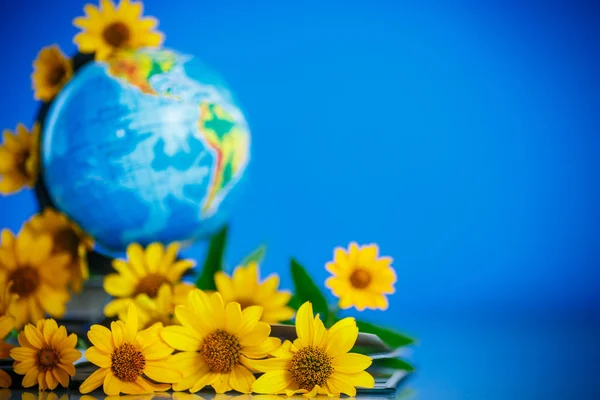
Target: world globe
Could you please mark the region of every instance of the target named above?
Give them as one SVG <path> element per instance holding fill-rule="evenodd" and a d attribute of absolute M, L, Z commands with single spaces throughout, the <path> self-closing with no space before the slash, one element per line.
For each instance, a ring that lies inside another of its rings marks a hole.
<path fill-rule="evenodd" d="M 146 245 L 152 242 L 170 243 L 175 241 L 189 243 L 212 234 L 226 223 L 240 195 L 250 157 L 250 132 L 243 114 L 223 80 L 194 57 L 166 49 L 144 49 L 121 53 L 107 62 L 91 62 L 82 67 L 52 103 L 44 124 L 41 146 L 42 171 L 48 195 L 55 206 L 67 215 L 107 250 L 121 252 L 132 242 Z"/>

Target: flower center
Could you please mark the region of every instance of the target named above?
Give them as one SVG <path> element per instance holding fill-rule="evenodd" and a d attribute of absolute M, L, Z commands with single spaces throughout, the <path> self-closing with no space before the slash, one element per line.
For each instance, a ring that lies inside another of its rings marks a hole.
<path fill-rule="evenodd" d="M 39 283 L 39 274 L 37 270 L 29 266 L 25 266 L 14 270 L 9 277 L 9 281 L 13 281 L 12 282 L 11 292 L 16 294 L 22 298 L 27 297 L 37 290 Z"/>
<path fill-rule="evenodd" d="M 257 304 L 250 299 L 237 299 L 235 300 L 239 303 L 242 310 L 248 307 L 256 305 Z"/>
<path fill-rule="evenodd" d="M 143 293 L 148 295 L 149 297 L 154 298 L 156 297 L 161 286 L 166 283 L 169 283 L 168 279 L 162 275 L 158 274 L 149 274 L 141 279 L 138 283 L 135 290 L 135 295 L 141 294 Z"/>
<path fill-rule="evenodd" d="M 66 68 L 62 65 L 56 65 L 46 76 L 46 80 L 48 84 L 48 85 L 53 86 L 59 85 L 62 81 L 66 74 Z"/>
<path fill-rule="evenodd" d="M 291 361 L 291 366 L 289 370 L 294 380 L 300 388 L 310 391 L 317 385 L 322 386 L 325 384 L 334 371 L 332 364 L 332 358 L 321 348 L 313 346 L 306 346 L 295 353 Z"/>
<path fill-rule="evenodd" d="M 54 244 L 56 252 L 66 252 L 73 256 L 77 256 L 80 240 L 79 236 L 75 233 L 73 229 L 66 227 L 57 232 L 54 236 L 55 244 Z"/>
<path fill-rule="evenodd" d="M 372 280 L 372 276 L 370 272 L 362 268 L 356 268 L 352 273 L 350 277 L 350 281 L 353 286 L 358 289 L 362 289 L 366 288 L 370 284 Z"/>
<path fill-rule="evenodd" d="M 58 365 L 60 360 L 59 356 L 56 351 L 52 348 L 44 348 L 39 350 L 37 356 L 38 366 L 40 370 L 46 371 L 51 370 Z"/>
<path fill-rule="evenodd" d="M 130 36 L 130 29 L 124 23 L 120 22 L 114 22 L 106 27 L 103 32 L 103 37 L 106 42 L 113 47 L 120 47 L 129 40 Z"/>
<path fill-rule="evenodd" d="M 15 159 L 15 164 L 18 170 L 22 172 L 24 175 L 28 176 L 28 174 L 26 166 L 27 161 L 30 155 L 30 150 L 28 149 L 23 149 L 14 155 Z"/>
<path fill-rule="evenodd" d="M 116 377 L 122 381 L 127 382 L 133 382 L 142 374 L 145 367 L 146 360 L 142 352 L 137 349 L 133 344 L 125 343 L 118 348 L 112 353 L 111 360 L 111 370 Z"/>
<path fill-rule="evenodd" d="M 205 337 L 200 351 L 204 358 L 206 363 L 210 368 L 214 372 L 226 373 L 231 371 L 235 364 L 239 363 L 239 358 L 241 354 L 241 346 L 237 337 L 222 330 L 219 329 Z"/>

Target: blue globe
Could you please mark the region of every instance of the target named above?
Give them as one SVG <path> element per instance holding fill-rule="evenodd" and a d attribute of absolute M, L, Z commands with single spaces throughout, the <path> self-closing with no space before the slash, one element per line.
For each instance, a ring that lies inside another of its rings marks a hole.
<path fill-rule="evenodd" d="M 49 195 L 56 206 L 96 239 L 107 250 L 121 252 L 133 241 L 145 245 L 151 242 L 169 243 L 175 241 L 189 243 L 213 233 L 227 221 L 241 190 L 250 155 L 250 135 L 246 120 L 227 87 L 219 77 L 193 57 L 164 49 L 144 49 L 123 53 L 107 62 L 93 62 L 83 67 L 54 100 L 45 122 L 42 143 L 42 168 Z"/>

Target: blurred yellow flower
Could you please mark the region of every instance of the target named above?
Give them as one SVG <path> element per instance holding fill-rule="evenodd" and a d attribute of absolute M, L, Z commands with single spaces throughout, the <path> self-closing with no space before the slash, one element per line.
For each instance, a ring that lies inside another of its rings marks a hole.
<path fill-rule="evenodd" d="M 37 384 L 41 390 L 54 390 L 60 384 L 64 387 L 68 387 L 70 378 L 75 375 L 75 368 L 73 363 L 81 357 L 81 352 L 75 349 L 78 339 L 75 333 L 68 335 L 65 326 L 58 326 L 54 319 L 44 319 L 37 322 L 37 326 L 28 323 L 19 334 L 18 339 L 20 346 L 12 349 L 9 354 L 14 360 L 13 369 L 17 374 L 25 375 L 22 382 L 23 387 L 28 388 Z"/>
<path fill-rule="evenodd" d="M 131 304 L 128 308 L 128 317 L 126 322 L 121 321 L 111 322 L 111 330 L 101 325 L 93 325 L 88 332 L 88 337 L 93 345 L 85 353 L 85 357 L 100 368 L 90 375 L 80 386 L 80 393 L 89 393 L 103 385 L 104 393 L 110 396 L 123 394 L 146 394 L 170 389 L 171 384 L 155 383 L 147 380 L 143 375 L 156 382 L 173 382 L 181 380 L 181 374 L 173 370 L 167 361 L 174 350 L 160 339 L 160 331 L 164 328 L 159 324 L 154 325 L 149 329 L 138 331 L 138 321 L 137 308 Z"/>
<path fill-rule="evenodd" d="M 34 71 L 31 76 L 34 93 L 34 98 L 37 100 L 48 101 L 52 100 L 73 75 L 73 67 L 70 59 L 65 56 L 57 45 L 52 45 L 43 48 L 38 54 L 36 59 L 33 64 Z"/>
<path fill-rule="evenodd" d="M 291 298 L 291 293 L 283 291 L 278 291 L 279 277 L 276 273 L 270 276 L 262 282 L 259 281 L 258 267 L 256 263 L 251 263 L 246 266 L 240 266 L 236 268 L 231 277 L 222 272 L 217 272 L 214 277 L 217 289 L 226 304 L 234 301 L 240 303 L 242 310 L 253 305 L 261 306 L 263 309 L 262 321 L 273 324 L 293 318 L 295 311 L 287 305 Z"/>
<path fill-rule="evenodd" d="M 0 284 L 12 284 L 10 290 L 20 297 L 9 307 L 9 312 L 16 320 L 16 325 L 18 329 L 28 322 L 35 323 L 44 317 L 46 313 L 54 317 L 61 318 L 65 314 L 66 304 L 70 298 L 67 288 L 69 276 L 67 266 L 70 261 L 69 255 L 64 253 L 52 254 L 53 243 L 50 235 L 46 234 L 34 235 L 30 230 L 22 229 L 16 238 L 9 230 L 5 229 L 1 232 L 0 253 Z"/>
<path fill-rule="evenodd" d="M 144 250 L 139 244 L 135 243 L 128 246 L 127 251 L 128 260 L 115 259 L 112 264 L 117 273 L 107 275 L 104 280 L 104 288 L 107 293 L 116 298 L 106 305 L 104 312 L 107 317 L 112 317 L 120 314 L 123 318 L 129 304 L 134 303 L 137 296 L 144 293 L 151 299 L 156 299 L 162 285 L 166 285 L 173 288 L 175 304 L 183 304 L 191 286 L 180 282 L 184 272 L 194 266 L 194 260 L 183 260 L 175 261 L 180 247 L 178 243 L 171 244 L 165 248 L 161 243 L 152 243 Z"/>
<path fill-rule="evenodd" d="M 391 265 L 392 257 L 378 257 L 378 248 L 377 244 L 365 245 L 360 247 L 352 241 L 347 252 L 344 248 L 336 248 L 334 252 L 334 260 L 326 264 L 326 269 L 334 275 L 328 278 L 325 284 L 339 300 L 339 305 L 343 310 L 354 306 L 360 311 L 367 308 L 384 310 L 388 308 L 388 301 L 385 295 L 395 293 L 396 273 Z"/>
<path fill-rule="evenodd" d="M 0 281 L 0 316 L 9 316 L 14 319 L 14 317 L 11 313 L 14 309 L 14 305 L 18 299 L 18 295 L 12 292 L 12 288 L 13 282 L 6 282 Z M 2 250 L 0 250 L 0 263 L 2 263 Z"/>
<path fill-rule="evenodd" d="M 190 292 L 187 306 L 176 306 L 175 313 L 182 326 L 173 325 L 162 329 L 161 336 L 166 342 L 180 352 L 171 357 L 169 364 L 184 375 L 183 379 L 174 383 L 173 389 L 179 391 L 189 389 L 193 394 L 210 384 L 218 394 L 233 390 L 243 393 L 250 393 L 255 377 L 247 366 L 250 360 L 262 358 L 279 346 L 281 340 L 269 337 L 271 329 L 267 323 L 261 322 L 262 308 L 258 306 L 251 306 L 242 311 L 239 303 L 233 302 L 225 306 L 219 293 L 207 294 L 198 288 Z"/>
<path fill-rule="evenodd" d="M 5 194 L 17 193 L 23 188 L 32 188 L 35 184 L 37 180 L 39 167 L 39 135 L 40 133 L 39 124 L 35 123 L 31 132 L 22 124 L 18 124 L 15 133 L 7 129 L 3 133 L 3 143 L 0 147 L 0 194 Z"/>
<path fill-rule="evenodd" d="M 92 237 L 83 232 L 79 227 L 64 214 L 50 208 L 45 208 L 43 212 L 32 217 L 25 225 L 25 229 L 30 229 L 36 234 L 41 234 L 46 233 L 51 235 L 53 239 L 53 254 L 60 253 L 70 254 L 71 260 L 68 266 L 70 276 L 69 283 L 74 292 L 79 293 L 83 286 L 83 282 L 89 278 L 89 271 L 87 261 L 87 252 L 92 250 L 94 245 L 94 241 Z"/>
<path fill-rule="evenodd" d="M 86 16 L 73 19 L 73 24 L 83 30 L 75 36 L 73 40 L 81 53 L 95 53 L 95 60 L 107 60 L 115 51 L 123 49 L 135 49 L 143 47 L 157 47 L 161 45 L 163 40 L 163 34 L 153 30 L 158 24 L 157 19 L 150 17 L 142 17 L 143 6 L 142 2 L 131 2 L 127 0 L 122 0 L 117 7 L 111 0 L 101 0 L 99 8 L 87 3 L 84 8 Z"/>
<path fill-rule="evenodd" d="M 14 347 L 4 341 L 5 337 L 11 332 L 14 327 L 14 319 L 7 315 L 2 315 L 0 318 L 0 359 L 9 358 L 11 349 Z M 9 374 L 5 370 L 0 370 L 0 388 L 7 388 L 11 386 L 12 380 Z"/>
<path fill-rule="evenodd" d="M 338 396 L 343 393 L 349 396 L 356 396 L 356 386 L 370 388 L 374 387 L 374 378 L 364 370 L 372 364 L 371 358 L 365 355 L 349 353 L 358 336 L 358 329 L 353 318 L 346 318 L 336 323 L 327 331 L 318 315 L 314 316 L 311 302 L 306 302 L 299 308 L 296 318 L 296 329 L 298 338 L 292 343 L 287 341 L 278 349 L 270 354 L 275 357 L 266 360 L 252 361 L 251 366 L 265 374 L 258 378 L 252 388 L 254 392 L 262 394 L 284 394 L 291 396 L 299 392 L 310 398 L 318 394 L 326 394 L 330 396 Z"/>
<path fill-rule="evenodd" d="M 190 291 L 195 288 L 193 285 L 181 284 L 174 287 L 167 285 L 162 285 L 159 290 L 156 298 L 150 298 L 147 294 L 143 293 L 136 296 L 133 302 L 138 310 L 140 325 L 143 329 L 151 326 L 157 323 L 161 323 L 164 327 L 178 323 L 174 313 L 175 306 L 181 304 L 187 304 L 187 296 Z M 119 319 L 125 321 L 127 316 L 125 312 L 119 312 Z"/>

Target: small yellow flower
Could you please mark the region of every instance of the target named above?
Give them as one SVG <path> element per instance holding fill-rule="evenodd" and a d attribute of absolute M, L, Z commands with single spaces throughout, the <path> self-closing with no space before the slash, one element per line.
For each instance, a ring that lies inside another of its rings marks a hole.
<path fill-rule="evenodd" d="M 190 292 L 187 306 L 176 306 L 175 313 L 182 326 L 170 326 L 163 329 L 161 336 L 170 345 L 181 352 L 174 355 L 168 363 L 184 374 L 183 379 L 174 383 L 173 389 L 179 391 L 189 389 L 193 394 L 210 384 L 217 393 L 224 393 L 233 389 L 242 393 L 250 393 L 255 378 L 248 366 L 251 359 L 258 359 L 266 357 L 268 353 L 280 345 L 280 339 L 269 337 L 271 329 L 267 323 L 260 322 L 263 307 L 251 306 L 242 311 L 239 303 L 231 302 L 225 306 L 219 293 L 207 294 L 197 288 Z"/>
<path fill-rule="evenodd" d="M 57 45 L 51 45 L 43 48 L 38 54 L 36 59 L 33 64 L 34 71 L 31 76 L 34 93 L 35 100 L 51 101 L 62 88 L 73 76 L 73 69 L 71 61 L 65 56 Z"/>
<path fill-rule="evenodd" d="M 39 167 L 39 135 L 40 133 L 39 124 L 35 123 L 30 133 L 23 124 L 18 124 L 15 133 L 9 130 L 4 130 L 3 135 L 3 143 L 0 147 L 0 194 L 5 194 L 17 193 L 23 188 L 32 188 L 35 184 L 37 180 Z"/>
<path fill-rule="evenodd" d="M 326 264 L 326 269 L 334 275 L 326 280 L 325 286 L 329 288 L 336 297 L 340 298 L 339 305 L 343 310 L 355 306 L 360 312 L 366 308 L 384 310 L 388 308 L 388 301 L 385 295 L 395 293 L 394 284 L 396 280 L 396 274 L 391 264 L 393 259 L 389 257 L 378 257 L 378 246 L 374 244 L 359 247 L 356 243 L 351 242 L 348 251 L 342 248 L 336 248 L 334 252 L 334 260 Z"/>
<path fill-rule="evenodd" d="M 54 317 L 62 318 L 66 310 L 66 304 L 70 298 L 67 288 L 69 275 L 67 266 L 70 261 L 69 255 L 62 253 L 52 254 L 53 243 L 50 235 L 46 234 L 34 235 L 30 230 L 22 229 L 17 238 L 6 228 L 1 234 L 0 251 L 0 283 L 12 284 L 10 291 L 19 296 L 9 309 L 9 313 L 16 319 L 16 327 L 20 328 L 27 322 L 35 323 L 44 317 L 46 313 Z"/>
<path fill-rule="evenodd" d="M 185 298 L 180 300 L 180 296 L 187 296 L 190 286 L 180 282 L 184 272 L 194 266 L 194 260 L 183 260 L 175 261 L 180 247 L 178 243 L 171 244 L 165 248 L 161 243 L 152 243 L 144 250 L 139 244 L 135 243 L 128 246 L 127 251 L 128 260 L 115 259 L 112 264 L 117 273 L 107 275 L 104 280 L 104 288 L 107 293 L 116 298 L 105 306 L 104 312 L 107 317 L 112 317 L 127 311 L 128 305 L 134 303 L 137 296 L 145 293 L 150 299 L 156 299 L 161 286 L 166 284 L 173 289 L 175 304 L 184 304 Z"/>
<path fill-rule="evenodd" d="M 75 368 L 73 363 L 81 357 L 81 353 L 75 349 L 77 342 L 77 335 L 73 333 L 68 335 L 65 326 L 58 326 L 54 319 L 44 319 L 37 322 L 37 326 L 28 323 L 18 337 L 20 347 L 13 348 L 9 353 L 14 360 L 13 368 L 16 373 L 24 376 L 22 383 L 23 387 L 28 388 L 37 384 L 41 390 L 54 390 L 60 384 L 64 387 L 68 387 L 70 378 L 75 375 Z"/>
<path fill-rule="evenodd" d="M 74 19 L 73 24 L 83 30 L 74 37 L 74 42 L 82 53 L 95 53 L 95 60 L 107 60 L 115 51 L 123 49 L 135 49 L 143 47 L 159 47 L 163 40 L 163 34 L 153 30 L 158 24 L 157 19 L 150 17 L 142 17 L 143 6 L 141 2 L 131 2 L 127 0 L 122 0 L 117 7 L 111 0 L 101 0 L 99 8 L 88 3 L 84 8 L 87 17 L 79 17 Z"/>
<path fill-rule="evenodd" d="M 262 394 L 284 394 L 291 396 L 297 393 L 302 393 L 309 397 L 319 394 L 326 394 L 330 396 L 338 396 L 343 393 L 349 396 L 356 396 L 356 386 L 370 388 L 374 387 L 374 378 L 365 370 L 373 363 L 369 356 L 349 352 L 358 337 L 358 329 L 353 318 L 346 318 L 336 323 L 327 331 L 318 315 L 314 316 L 311 302 L 306 302 L 299 308 L 296 318 L 296 330 L 298 338 L 293 343 L 285 341 L 280 348 L 270 354 L 275 358 L 252 362 L 252 366 L 265 374 L 256 380 L 252 388 L 254 392 Z"/>
<path fill-rule="evenodd" d="M 263 309 L 262 321 L 272 324 L 291 319 L 294 315 L 295 311 L 287 305 L 291 297 L 291 293 L 277 290 L 279 283 L 279 276 L 276 274 L 271 275 L 263 283 L 259 282 L 259 278 L 258 267 L 256 263 L 250 263 L 248 266 L 238 266 L 231 277 L 222 272 L 217 272 L 214 276 L 217 289 L 226 304 L 234 301 L 239 303 L 243 309 L 253 305 L 261 306 Z"/>
<path fill-rule="evenodd" d="M 14 327 L 14 319 L 7 315 L 2 315 L 0 318 L 0 359 L 9 358 L 11 349 L 14 347 L 4 341 L 5 337 L 11 332 Z M 6 371 L 0 370 L 0 388 L 7 388 L 11 386 L 12 380 L 10 376 Z"/>
<path fill-rule="evenodd" d="M 68 266 L 70 277 L 69 283 L 74 292 L 79 293 L 81 291 L 83 284 L 89 277 L 89 271 L 87 261 L 87 252 L 92 250 L 94 245 L 94 241 L 92 237 L 83 232 L 79 227 L 64 214 L 50 208 L 46 208 L 43 212 L 32 217 L 25 225 L 24 229 L 30 229 L 36 234 L 41 234 L 45 233 L 50 234 L 53 238 L 53 254 L 60 253 L 70 254 L 71 260 Z"/>
<path fill-rule="evenodd" d="M 195 288 L 193 285 L 182 284 L 178 285 L 173 288 L 169 285 L 163 284 L 160 288 L 156 297 L 151 299 L 146 293 L 140 294 L 134 298 L 134 303 L 138 310 L 140 325 L 143 328 L 147 328 L 157 323 L 161 323 L 164 327 L 178 323 L 174 313 L 175 306 L 181 304 L 187 304 L 187 296 L 190 291 Z M 127 316 L 125 312 L 119 312 L 119 319 L 125 321 Z"/>
<path fill-rule="evenodd" d="M 93 345 L 85 353 L 85 358 L 100 368 L 89 376 L 79 387 L 82 394 L 91 392 L 103 384 L 104 393 L 110 396 L 122 394 L 144 394 L 167 390 L 172 386 L 163 382 L 169 383 L 181 380 L 181 374 L 174 371 L 167 361 L 174 350 L 160 339 L 160 331 L 164 328 L 159 324 L 155 324 L 149 329 L 138 331 L 138 321 L 137 308 L 131 304 L 128 308 L 128 317 L 126 322 L 121 321 L 111 322 L 111 330 L 101 325 L 93 325 L 88 332 L 88 337 Z M 154 383 L 147 380 L 144 375 L 148 378 L 160 383 Z"/>

